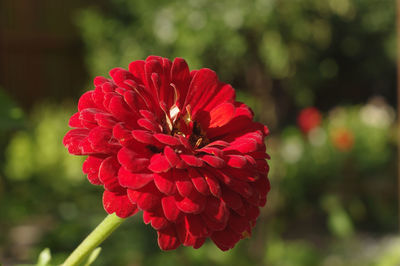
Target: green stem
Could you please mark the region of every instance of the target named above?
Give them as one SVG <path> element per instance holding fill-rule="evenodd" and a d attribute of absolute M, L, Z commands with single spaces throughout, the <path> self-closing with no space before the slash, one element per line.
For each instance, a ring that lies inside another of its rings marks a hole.
<path fill-rule="evenodd" d="M 86 257 L 100 244 L 122 223 L 125 219 L 120 218 L 113 213 L 107 216 L 83 241 L 70 255 L 62 265 L 65 266 L 75 266 L 80 264 L 83 260 Z"/>

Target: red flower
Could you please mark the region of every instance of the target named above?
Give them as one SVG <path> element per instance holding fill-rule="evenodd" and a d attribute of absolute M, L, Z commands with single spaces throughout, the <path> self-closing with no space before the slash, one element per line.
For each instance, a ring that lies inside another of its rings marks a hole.
<path fill-rule="evenodd" d="M 322 116 L 318 109 L 314 107 L 309 107 L 302 110 L 301 111 L 297 118 L 297 121 L 298 125 L 303 133 L 307 133 L 313 129 L 319 126 L 321 123 Z"/>
<path fill-rule="evenodd" d="M 158 243 L 162 250 L 176 249 L 180 244 L 199 248 L 209 236 L 221 250 L 231 249 L 241 239 L 250 234 L 259 213 L 259 208 L 266 204 L 266 197 L 270 187 L 267 175 L 269 169 L 266 158 L 264 139 L 268 132 L 267 127 L 253 121 L 253 113 L 245 104 L 235 101 L 235 90 L 228 84 L 221 83 L 214 72 L 208 69 L 190 71 L 185 61 L 177 57 L 173 62 L 161 57 L 151 56 L 144 61 L 134 61 L 129 66 L 129 71 L 119 68 L 112 69 L 109 74 L 113 78 L 96 77 L 94 81 L 95 89 L 82 94 L 78 104 L 78 112 L 71 117 L 69 125 L 74 128 L 67 133 L 63 141 L 70 153 L 78 155 L 89 155 L 82 168 L 92 184 L 104 186 L 103 202 L 105 210 L 125 219 L 142 209 L 144 222 L 158 231 Z"/>

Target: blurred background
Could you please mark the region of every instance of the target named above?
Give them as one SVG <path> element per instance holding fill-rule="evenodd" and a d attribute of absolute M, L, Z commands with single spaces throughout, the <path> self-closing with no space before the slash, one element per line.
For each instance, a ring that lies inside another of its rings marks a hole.
<path fill-rule="evenodd" d="M 0 262 L 4 265 L 33 264 L 44 247 L 51 247 L 52 264 L 59 264 L 106 215 L 101 204 L 102 187 L 91 186 L 80 170 L 84 158 L 69 155 L 62 144 L 69 117 L 75 112 L 78 96 L 92 88 L 92 80 L 96 75 L 105 75 L 114 66 L 127 67 L 129 62 L 154 54 L 170 58 L 184 57 L 192 69 L 207 67 L 216 71 L 222 81 L 233 84 L 237 91 L 237 98 L 254 108 L 257 120 L 270 126 L 271 134 L 267 141 L 267 148 L 272 158 L 270 177 L 272 189 L 251 238 L 242 241 L 231 251 L 222 253 L 209 241 L 200 249 L 182 248 L 169 252 L 161 252 L 156 243 L 156 231 L 143 224 L 140 214 L 128 220 L 102 245 L 103 249 L 94 265 L 320 265 L 328 266 L 345 265 L 400 265 L 400 238 L 398 234 L 396 124 L 396 59 L 395 0 L 306 0 L 290 1 L 268 0 L 168 0 L 148 0 L 54 1 L 0 0 Z"/>

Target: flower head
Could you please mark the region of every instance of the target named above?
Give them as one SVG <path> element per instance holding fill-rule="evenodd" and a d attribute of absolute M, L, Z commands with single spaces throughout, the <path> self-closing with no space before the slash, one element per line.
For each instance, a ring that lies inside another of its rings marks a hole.
<path fill-rule="evenodd" d="M 116 68 L 109 72 L 111 78 L 98 77 L 94 79 L 95 89 L 82 94 L 78 104 L 78 112 L 71 117 L 69 124 L 73 128 L 65 135 L 63 142 L 71 154 L 88 155 L 82 169 L 92 184 L 104 186 L 103 204 L 106 211 L 125 219 L 142 209 L 144 222 L 151 225 L 158 233 L 158 243 L 162 250 L 176 249 L 180 244 L 199 248 L 209 236 L 221 250 L 231 249 L 241 239 L 249 235 L 259 214 L 259 208 L 265 205 L 269 189 L 267 156 L 264 139 L 268 133 L 267 127 L 253 121 L 253 113 L 245 104 L 235 101 L 235 93 L 232 87 L 219 81 L 217 76 L 210 68 L 190 71 L 185 61 L 177 57 L 173 62 L 165 58 L 150 56 L 144 61 L 133 61 L 127 70 Z"/>
<path fill-rule="evenodd" d="M 307 134 L 308 133 L 313 129 L 317 127 L 321 124 L 321 114 L 317 108 L 313 107 L 309 107 L 304 109 L 298 114 L 297 121 L 298 125 L 303 133 Z"/>

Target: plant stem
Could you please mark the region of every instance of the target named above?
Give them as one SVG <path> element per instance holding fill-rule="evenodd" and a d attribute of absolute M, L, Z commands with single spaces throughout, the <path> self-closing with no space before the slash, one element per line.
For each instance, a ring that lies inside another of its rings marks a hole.
<path fill-rule="evenodd" d="M 108 215 L 84 240 L 70 255 L 65 261 L 62 265 L 65 266 L 75 266 L 80 264 L 83 260 L 86 257 L 100 244 L 122 223 L 125 219 L 120 218 L 113 213 Z"/>

